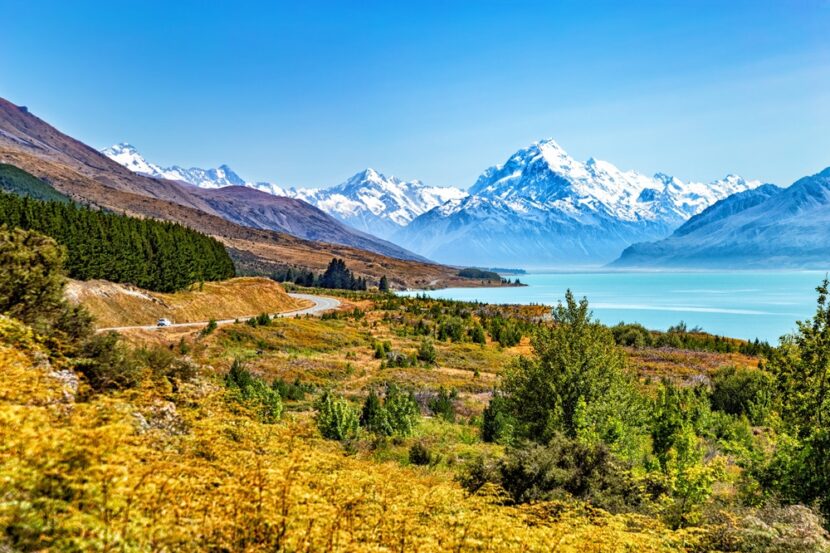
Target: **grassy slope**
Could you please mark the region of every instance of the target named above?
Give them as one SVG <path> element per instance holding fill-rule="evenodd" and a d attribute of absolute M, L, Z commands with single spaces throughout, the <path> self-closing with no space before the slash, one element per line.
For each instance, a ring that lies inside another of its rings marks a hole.
<path fill-rule="evenodd" d="M 195 285 L 192 290 L 168 294 L 144 291 L 131 286 L 116 284 L 104 281 L 70 282 L 66 292 L 69 298 L 86 306 L 95 317 L 97 325 L 102 328 L 116 326 L 151 325 L 159 318 L 166 317 L 175 322 L 193 322 L 251 316 L 264 312 L 273 313 L 291 311 L 305 306 L 303 302 L 288 296 L 280 285 L 269 279 L 254 277 L 243 277 L 221 282 L 205 283 L 201 290 Z"/>

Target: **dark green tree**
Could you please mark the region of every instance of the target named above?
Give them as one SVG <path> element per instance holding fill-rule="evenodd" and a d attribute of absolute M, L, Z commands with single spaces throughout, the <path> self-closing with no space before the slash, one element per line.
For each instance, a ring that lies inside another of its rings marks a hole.
<path fill-rule="evenodd" d="M 386 275 L 383 275 L 380 279 L 378 284 L 378 288 L 380 292 L 389 292 L 390 289 L 388 280 Z"/>
<path fill-rule="evenodd" d="M 367 430 L 372 433 L 384 436 L 390 436 L 395 432 L 390 423 L 388 414 L 375 390 L 372 389 L 364 402 L 361 413 L 360 420 L 360 425 Z"/>
<path fill-rule="evenodd" d="M 175 223 L 135 218 L 79 206 L 69 202 L 36 200 L 0 192 L 0 224 L 40 232 L 51 237 L 66 250 L 65 269 L 70 277 L 82 280 L 99 279 L 131 283 L 146 289 L 169 292 L 182 289 L 195 282 L 219 280 L 235 276 L 234 265 L 223 245 L 216 240 Z"/>
<path fill-rule="evenodd" d="M 507 373 L 503 388 L 511 413 L 517 422 L 517 431 L 521 436 L 544 444 L 558 432 L 570 437 L 591 435 L 608 442 L 620 440 L 626 428 L 632 424 L 635 405 L 630 377 L 626 371 L 624 356 L 608 329 L 592 319 L 587 300 L 576 301 L 571 292 L 567 291 L 565 304 L 560 304 L 553 309 L 554 324 L 549 327 L 541 327 L 532 338 L 533 357 L 521 357 Z"/>

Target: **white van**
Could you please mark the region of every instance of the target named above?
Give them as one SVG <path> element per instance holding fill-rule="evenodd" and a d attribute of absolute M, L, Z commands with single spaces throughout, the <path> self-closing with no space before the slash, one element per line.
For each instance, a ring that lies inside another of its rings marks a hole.
<path fill-rule="evenodd" d="M 173 324 L 169 319 L 165 318 L 159 318 L 157 322 L 157 326 L 160 327 L 167 327 L 172 325 Z"/>

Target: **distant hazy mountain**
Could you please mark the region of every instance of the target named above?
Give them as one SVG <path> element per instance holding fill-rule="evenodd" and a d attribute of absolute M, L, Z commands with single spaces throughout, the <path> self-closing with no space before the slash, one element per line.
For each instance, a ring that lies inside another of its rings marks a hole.
<path fill-rule="evenodd" d="M 403 181 L 395 177 L 388 177 L 370 168 L 360 172 L 341 184 L 329 188 L 315 189 L 284 188 L 273 183 L 245 181 L 225 164 L 215 169 L 185 168 L 174 166 L 165 168 L 148 161 L 130 144 L 122 143 L 102 150 L 104 154 L 131 170 L 154 177 L 186 182 L 202 188 L 219 188 L 229 186 L 247 186 L 278 196 L 300 199 L 315 206 L 356 229 L 382 237 L 388 237 L 420 215 L 450 200 L 465 197 L 467 192 L 454 188 L 428 186 L 419 181 Z"/>
<path fill-rule="evenodd" d="M 719 202 L 687 222 L 667 238 L 655 242 L 636 244 L 626 249 L 614 265 L 624 267 L 731 268 L 830 268 L 830 167 L 818 174 L 800 179 L 788 188 L 783 189 L 769 185 L 735 195 Z"/>
<path fill-rule="evenodd" d="M 222 165 L 218 168 L 212 169 L 191 168 L 187 169 L 179 166 L 173 166 L 165 168 L 147 161 L 133 146 L 127 143 L 121 143 L 102 150 L 103 154 L 132 171 L 152 177 L 185 182 L 204 188 L 217 188 L 234 185 L 241 186 L 247 183 L 226 165 Z"/>
<path fill-rule="evenodd" d="M 631 171 L 623 171 L 609 163 L 592 158 L 584 163 L 574 160 L 553 139 L 535 143 L 511 156 L 506 163 L 487 169 L 470 189 L 469 196 L 454 199 L 419 216 L 392 237 L 393 241 L 433 259 L 460 264 L 559 265 L 589 265 L 609 262 L 631 243 L 665 237 L 689 218 L 722 198 L 757 187 L 760 183 L 732 175 L 708 184 L 682 181 L 663 173 L 651 177 Z"/>

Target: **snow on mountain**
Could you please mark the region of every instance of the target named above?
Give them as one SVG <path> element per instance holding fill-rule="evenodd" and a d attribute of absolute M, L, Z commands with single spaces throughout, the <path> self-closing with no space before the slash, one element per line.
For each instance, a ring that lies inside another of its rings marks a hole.
<path fill-rule="evenodd" d="M 769 184 L 733 195 L 716 203 L 691 219 L 680 227 L 670 236 L 661 240 L 634 244 L 625 250 L 614 265 L 620 267 L 722 268 L 797 268 L 826 270 L 830 264 L 830 167 L 817 174 L 803 178 L 784 189 Z"/>
<path fill-rule="evenodd" d="M 419 181 L 403 181 L 395 177 L 388 177 L 370 168 L 358 173 L 339 185 L 323 189 L 293 189 L 286 191 L 288 195 L 305 200 L 353 227 L 383 237 L 387 237 L 408 224 L 416 217 L 451 200 L 456 200 L 467 196 L 466 192 L 456 188 L 428 186 Z"/>
<path fill-rule="evenodd" d="M 459 189 L 428 186 L 418 181 L 403 181 L 368 168 L 335 187 L 316 189 L 284 188 L 272 183 L 245 181 L 225 165 L 213 170 L 175 167 L 163 168 L 147 161 L 129 144 L 119 144 L 102 152 L 131 170 L 157 177 L 184 181 L 203 188 L 219 188 L 230 185 L 245 186 L 276 195 L 302 200 L 355 228 L 399 244 L 419 254 L 442 262 L 468 265 L 569 266 L 605 264 L 617 258 L 632 243 L 652 241 L 668 236 L 679 226 L 714 203 L 733 194 L 753 189 L 762 183 L 731 175 L 711 183 L 687 182 L 661 172 L 651 177 L 634 171 L 623 171 L 610 163 L 592 158 L 582 163 L 573 158 L 553 140 L 543 140 L 518 151 L 504 163 L 485 170 L 468 192 Z"/>
<path fill-rule="evenodd" d="M 227 166 L 223 165 L 216 169 L 184 168 L 177 166 L 165 168 L 149 162 L 131 145 L 124 143 L 102 150 L 104 154 L 133 171 L 160 178 L 182 181 L 204 188 L 219 188 L 232 185 L 249 187 L 278 196 L 284 196 L 305 201 L 357 229 L 381 237 L 388 237 L 418 216 L 448 201 L 465 197 L 467 193 L 456 188 L 428 186 L 419 181 L 403 181 L 395 177 L 388 177 L 370 168 L 360 172 L 341 184 L 329 188 L 313 189 L 284 188 L 270 182 L 248 182 L 241 178 Z"/>
<path fill-rule="evenodd" d="M 150 163 L 131 145 L 127 143 L 120 143 L 100 151 L 106 156 L 134 172 L 146 175 L 160 177 L 163 171 L 161 167 Z"/>
<path fill-rule="evenodd" d="M 607 213 L 622 221 L 661 220 L 683 221 L 730 194 L 759 186 L 758 180 L 750 182 L 730 174 L 723 179 L 707 184 L 693 182 L 685 183 L 674 177 L 661 173 L 651 177 L 632 171 L 622 171 L 611 163 L 591 158 L 584 163 L 574 160 L 553 140 L 544 140 L 516 152 L 506 163 L 487 169 L 470 189 L 470 194 L 561 210 L 579 219 L 589 218 L 598 213 Z"/>
<path fill-rule="evenodd" d="M 242 186 L 248 184 L 231 169 L 226 165 L 211 169 L 191 168 L 187 169 L 177 166 L 164 168 L 156 164 L 148 162 L 133 146 L 127 143 L 121 143 L 102 150 L 103 154 L 134 172 L 157 178 L 186 182 L 204 188 L 218 188 L 235 185 Z"/>
<path fill-rule="evenodd" d="M 462 264 L 520 264 L 524 266 L 560 264 L 573 265 L 593 265 L 614 260 L 624 248 L 635 242 L 657 239 L 667 235 L 690 217 L 730 194 L 758 187 L 760 183 L 732 175 L 708 184 L 688 183 L 662 173 L 651 177 L 632 171 L 623 171 L 610 163 L 592 158 L 583 163 L 572 158 L 554 140 L 544 140 L 518 151 L 503 164 L 488 168 L 470 189 L 470 195 L 447 203 L 415 219 L 391 238 L 410 249 L 439 261 Z"/>

